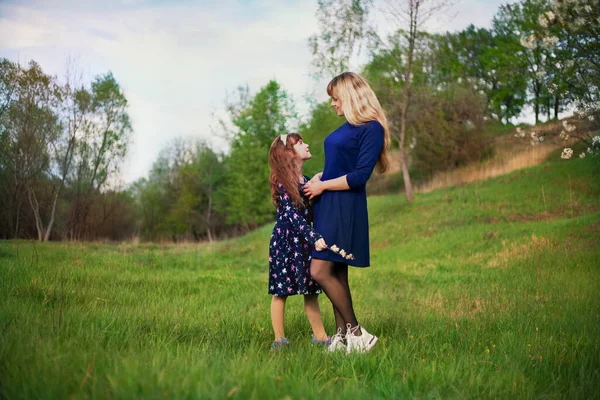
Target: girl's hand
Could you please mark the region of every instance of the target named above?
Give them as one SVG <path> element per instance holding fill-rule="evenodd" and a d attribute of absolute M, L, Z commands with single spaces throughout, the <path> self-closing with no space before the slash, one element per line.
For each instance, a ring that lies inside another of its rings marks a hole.
<path fill-rule="evenodd" d="M 326 243 L 322 237 L 321 239 L 317 240 L 315 244 L 315 249 L 318 251 L 322 251 L 328 248 L 328 247 Z"/>
<path fill-rule="evenodd" d="M 325 185 L 322 181 L 318 180 L 319 181 L 310 181 L 305 184 L 304 187 L 303 191 L 306 196 L 310 199 L 311 199 L 322 194 L 322 193 L 325 189 Z"/>
<path fill-rule="evenodd" d="M 320 173 L 315 174 L 311 180 L 309 181 L 321 181 L 322 173 L 323 172 L 318 172 Z"/>

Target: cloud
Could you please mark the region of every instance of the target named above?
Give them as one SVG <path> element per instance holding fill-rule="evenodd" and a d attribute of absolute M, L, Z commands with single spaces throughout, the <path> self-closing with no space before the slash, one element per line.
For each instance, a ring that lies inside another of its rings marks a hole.
<path fill-rule="evenodd" d="M 129 99 L 131 117 L 135 131 L 131 148 L 123 173 L 124 179 L 128 182 L 147 174 L 160 149 L 176 136 L 194 136 L 212 141 L 210 128 L 212 113 L 221 108 L 226 94 L 247 83 L 254 92 L 271 79 L 277 79 L 285 88 L 299 98 L 306 92 L 310 57 L 305 39 L 317 28 L 314 19 L 314 5 L 305 3 L 259 2 L 244 5 L 238 2 L 187 3 L 177 4 L 155 2 L 120 4 L 104 7 L 101 3 L 59 2 L 53 0 L 49 3 L 28 2 L 16 4 L 6 3 L 0 6 L 0 55 L 24 62 L 34 59 L 40 63 L 46 72 L 60 76 L 64 73 L 65 57 L 70 56 L 77 58 L 89 81 L 94 76 L 111 70 Z"/>
<path fill-rule="evenodd" d="M 37 60 L 46 72 L 60 77 L 64 74 L 66 57 L 76 57 L 88 83 L 96 75 L 111 71 L 124 90 L 129 101 L 134 133 L 131 149 L 123 170 L 123 177 L 128 183 L 148 173 L 161 148 L 177 136 L 193 136 L 223 145 L 222 140 L 211 138 L 212 113 L 221 112 L 224 99 L 240 85 L 248 84 L 253 93 L 274 78 L 299 101 L 301 111 L 307 107 L 301 100 L 306 93 L 314 92 L 318 100 L 325 100 L 325 82 L 316 82 L 309 77 L 311 57 L 306 39 L 317 31 L 316 1 L 289 1 L 269 0 L 253 1 L 215 0 L 199 2 L 137 1 L 21 0 L 0 3 L 0 56 L 24 63 L 31 59 Z M 468 21 L 488 22 L 500 3 L 469 0 L 460 4 L 458 17 L 444 25 L 458 30 L 465 27 Z"/>

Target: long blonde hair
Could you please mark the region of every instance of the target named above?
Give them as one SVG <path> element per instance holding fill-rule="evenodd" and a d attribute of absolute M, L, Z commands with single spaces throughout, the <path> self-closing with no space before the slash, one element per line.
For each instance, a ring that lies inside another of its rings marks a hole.
<path fill-rule="evenodd" d="M 345 117 L 350 124 L 355 126 L 359 126 L 375 120 L 379 122 L 383 128 L 384 134 L 384 144 L 377 162 L 377 170 L 381 173 L 387 171 L 390 163 L 388 154 L 390 146 L 390 134 L 386 116 L 374 92 L 366 81 L 360 76 L 351 72 L 345 72 L 331 79 L 327 87 L 327 94 L 333 98 L 334 92 L 341 102 L 341 107 Z"/>

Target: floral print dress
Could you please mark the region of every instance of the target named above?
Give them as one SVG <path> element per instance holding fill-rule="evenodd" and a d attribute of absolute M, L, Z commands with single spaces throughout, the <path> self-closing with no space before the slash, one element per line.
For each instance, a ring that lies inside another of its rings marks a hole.
<path fill-rule="evenodd" d="M 308 200 L 304 197 L 302 189 L 308 178 L 304 175 L 304 183 L 299 185 L 299 191 L 301 195 L 303 206 L 297 209 L 292 200 L 281 184 L 279 185 L 280 205 L 277 210 L 277 220 L 270 239 L 269 256 L 269 294 L 277 296 L 286 296 L 298 294 L 321 294 L 321 288 L 312 278 L 310 272 L 311 255 L 314 245 L 322 236 L 312 228 L 312 210 Z"/>

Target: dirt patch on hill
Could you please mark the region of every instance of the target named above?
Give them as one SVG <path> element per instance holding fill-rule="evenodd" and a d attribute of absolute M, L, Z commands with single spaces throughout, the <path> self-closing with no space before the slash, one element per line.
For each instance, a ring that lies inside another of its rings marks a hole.
<path fill-rule="evenodd" d="M 426 193 L 441 188 L 469 183 L 480 180 L 483 180 L 507 174 L 511 172 L 541 164 L 548 156 L 552 152 L 561 146 L 556 144 L 532 146 L 510 156 L 501 157 L 482 164 L 472 165 L 460 168 L 453 171 L 436 174 L 431 180 L 417 188 L 417 192 Z"/>

